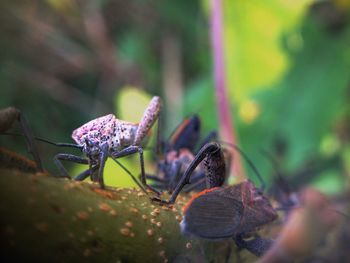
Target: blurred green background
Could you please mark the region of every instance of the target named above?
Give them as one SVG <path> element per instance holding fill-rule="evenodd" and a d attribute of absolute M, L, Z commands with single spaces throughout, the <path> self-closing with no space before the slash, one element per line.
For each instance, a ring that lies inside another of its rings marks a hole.
<path fill-rule="evenodd" d="M 202 118 L 203 136 L 218 126 L 212 70 L 209 18 L 211 10 L 209 1 L 111 0 L 40 0 L 35 1 L 3 0 L 0 4 L 0 107 L 15 106 L 24 112 L 37 136 L 60 142 L 72 142 L 71 131 L 91 119 L 113 112 L 118 118 L 138 122 L 151 96 L 160 95 L 164 101 L 161 126 L 163 138 L 167 138 L 171 132 L 184 117 L 197 113 Z M 277 169 L 296 187 L 311 184 L 328 193 L 335 193 L 347 187 L 350 170 L 350 0 L 323 1 L 301 0 L 234 1 L 224 0 L 223 4 L 224 12 L 224 34 L 227 86 L 232 114 L 239 143 L 261 172 L 267 183 L 272 184 Z M 108 161 L 106 184 L 119 185 L 130 185 L 132 180 L 117 167 Z M 39 143 L 46 169 L 58 173 L 52 162 L 53 154 L 67 150 Z M 15 137 L 0 136 L 1 145 L 25 154 L 25 141 Z M 139 173 L 136 157 L 122 160 L 135 174 Z M 152 172 L 154 165 L 152 155 L 148 154 L 146 168 Z M 276 161 L 273 165 L 262 153 L 268 151 Z M 84 168 L 66 164 L 74 174 Z M 79 153 L 68 149 L 72 153 Z"/>

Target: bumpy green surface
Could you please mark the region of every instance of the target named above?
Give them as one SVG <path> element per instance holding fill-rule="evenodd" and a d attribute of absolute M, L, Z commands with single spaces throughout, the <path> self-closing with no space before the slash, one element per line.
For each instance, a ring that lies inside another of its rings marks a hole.
<path fill-rule="evenodd" d="M 98 185 L 84 182 L 76 182 L 65 179 L 55 178 L 49 175 L 28 173 L 13 169 L 2 169 L 0 171 L 0 190 L 1 237 L 2 257 L 12 261 L 19 260 L 43 262 L 202 262 L 206 260 L 213 262 L 223 262 L 225 257 L 235 252 L 231 241 L 223 242 L 210 242 L 187 238 L 180 233 L 179 224 L 181 217 L 181 208 L 188 197 L 180 197 L 173 208 L 162 207 L 152 203 L 147 195 L 137 189 L 127 188 L 101 190 Z"/>
<path fill-rule="evenodd" d="M 0 256 L 0 262 L 30 261 L 41 262 L 238 262 L 251 262 L 254 257 L 247 251 L 238 252 L 231 240 L 217 242 L 192 239 L 181 234 L 179 224 L 182 218 L 181 208 L 188 200 L 190 196 L 179 196 L 175 205 L 171 207 L 161 206 L 150 201 L 151 194 L 147 195 L 138 189 L 130 188 L 109 188 L 102 190 L 97 184 L 85 182 L 77 182 L 66 179 L 58 178 L 48 174 L 35 173 L 35 164 L 23 156 L 16 154 L 0 147 L 0 245 L 2 249 Z"/>
<path fill-rule="evenodd" d="M 2 169 L 0 178 L 2 193 L 0 210 L 2 230 L 5 237 L 4 244 L 8 252 L 8 256 L 17 255 L 24 258 L 39 258 L 44 260 L 56 262 L 82 260 L 108 262 L 129 261 L 140 262 L 144 260 L 149 261 L 160 261 L 161 255 L 173 257 L 172 253 L 168 252 L 173 245 L 174 240 L 186 250 L 186 240 L 179 235 L 178 224 L 175 217 L 181 213 L 152 205 L 147 196 L 136 189 L 111 189 L 103 191 L 95 184 L 79 183 L 42 175 L 25 174 L 20 172 Z"/>

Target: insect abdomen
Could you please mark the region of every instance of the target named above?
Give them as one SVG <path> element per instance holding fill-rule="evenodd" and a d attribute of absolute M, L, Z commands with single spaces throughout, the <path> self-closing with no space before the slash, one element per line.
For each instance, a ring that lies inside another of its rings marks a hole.
<path fill-rule="evenodd" d="M 226 168 L 224 156 L 222 151 L 221 148 L 217 148 L 219 149 L 215 151 L 208 154 L 208 155 L 204 160 L 204 165 L 206 169 L 207 185 L 208 188 L 216 187 L 221 186 L 224 184 L 226 176 Z"/>

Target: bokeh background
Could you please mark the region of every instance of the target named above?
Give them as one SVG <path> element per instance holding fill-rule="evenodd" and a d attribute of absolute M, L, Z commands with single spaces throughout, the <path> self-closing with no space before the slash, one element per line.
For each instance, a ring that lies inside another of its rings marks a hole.
<path fill-rule="evenodd" d="M 212 52 L 209 21 L 212 9 L 208 0 L 183 0 L 171 1 L 149 0 L 35 0 L 31 1 L 3 0 L 0 4 L 0 107 L 15 106 L 22 110 L 36 135 L 57 142 L 72 142 L 71 131 L 92 119 L 112 112 L 121 119 L 138 122 L 151 96 L 160 95 L 164 101 L 161 125 L 162 137 L 166 139 L 183 118 L 195 113 L 201 115 L 203 136 L 219 127 L 212 69 Z M 253 161 L 269 185 L 273 184 L 278 171 L 295 187 L 313 185 L 327 193 L 336 193 L 347 187 L 350 170 L 350 0 L 319 1 L 305 0 L 230 1 L 223 0 L 223 26 L 226 82 L 232 117 L 239 144 Z M 106 182 L 112 185 L 131 185 L 133 181 L 116 166 L 108 162 Z M 51 173 L 58 174 L 51 158 L 58 152 L 79 153 L 70 149 L 62 149 L 39 143 L 45 166 Z M 26 154 L 24 140 L 18 137 L 0 136 L 1 146 Z M 123 161 L 133 173 L 138 174 L 137 158 L 127 158 Z M 153 157 L 150 152 L 147 156 L 147 171 L 154 169 Z M 67 163 L 68 167 L 74 175 L 84 168 Z"/>

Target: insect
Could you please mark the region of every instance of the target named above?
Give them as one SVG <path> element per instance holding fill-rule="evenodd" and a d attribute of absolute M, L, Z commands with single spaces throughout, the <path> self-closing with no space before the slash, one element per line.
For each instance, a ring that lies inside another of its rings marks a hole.
<path fill-rule="evenodd" d="M 159 97 L 155 95 L 150 102 L 144 113 L 140 123 L 132 123 L 118 119 L 112 114 L 100 117 L 85 124 L 73 131 L 72 137 L 76 144 L 71 144 L 70 147 L 75 147 L 80 149 L 85 154 L 87 158 L 65 153 L 59 153 L 54 157 L 54 161 L 60 171 L 61 175 L 70 178 L 67 171 L 64 167 L 61 161 L 71 161 L 77 163 L 89 165 L 89 168 L 73 179 L 79 181 L 83 180 L 90 176 L 93 181 L 98 181 L 102 189 L 105 187 L 103 177 L 103 170 L 108 156 L 118 163 L 132 178 L 140 187 L 145 192 L 144 187 L 158 194 L 160 193 L 148 184 L 147 185 L 145 173 L 143 153 L 143 145 L 153 125 L 159 116 L 161 108 L 161 101 Z M 129 155 L 139 153 L 140 166 L 141 168 L 141 185 L 137 180 L 117 159 Z M 64 146 L 70 146 L 65 143 Z"/>
<path fill-rule="evenodd" d="M 300 205 L 300 201 L 297 192 L 290 184 L 287 179 L 285 174 L 282 171 L 278 162 L 270 152 L 263 150 L 262 152 L 263 156 L 267 158 L 272 165 L 274 172 L 272 182 L 268 190 L 270 197 L 278 202 L 279 206 L 278 210 L 283 210 L 288 217 L 289 212 L 294 208 L 299 205 Z"/>
<path fill-rule="evenodd" d="M 26 141 L 27 147 L 28 152 L 33 156 L 36 166 L 37 171 L 43 172 L 44 170 L 42 164 L 32 132 L 24 115 L 19 109 L 12 107 L 8 107 L 0 110 L 0 133 L 5 134 L 14 124 L 16 122 L 20 123 L 20 128 Z"/>
<path fill-rule="evenodd" d="M 194 154 L 197 144 L 199 143 L 201 123 L 199 118 L 196 114 L 190 117 L 185 119 L 174 131 L 168 140 L 162 143 L 162 148 L 164 153 L 163 156 L 158 159 L 157 164 L 157 170 L 155 175 L 147 175 L 146 177 L 154 182 L 153 186 L 158 189 L 163 190 L 167 190 L 171 194 L 178 182 L 188 166 L 194 158 Z M 190 180 L 190 185 L 186 185 L 183 191 L 188 192 L 192 190 L 200 191 L 206 189 L 205 180 L 205 173 L 202 167 L 198 166 L 193 173 Z M 216 139 L 216 132 L 212 132 L 201 141 L 201 146 L 212 140 Z"/>
<path fill-rule="evenodd" d="M 203 161 L 206 175 L 206 183 L 208 188 L 194 195 L 188 203 L 183 207 L 184 217 L 180 224 L 183 233 L 206 239 L 215 239 L 232 238 L 240 248 L 246 248 L 254 254 L 260 256 L 269 248 L 271 241 L 258 236 L 252 240 L 247 241 L 244 239 L 248 234 L 255 233 L 260 227 L 273 221 L 277 218 L 277 214 L 267 198 L 262 193 L 260 189 L 256 188 L 251 181 L 244 181 L 235 185 L 223 187 L 226 172 L 224 155 L 220 145 L 212 142 L 207 144 L 202 147 L 183 175 L 176 188 L 168 201 L 162 200 L 155 196 L 153 200 L 162 204 L 173 204 L 183 187 L 190 182 L 190 177 L 197 166 Z"/>

